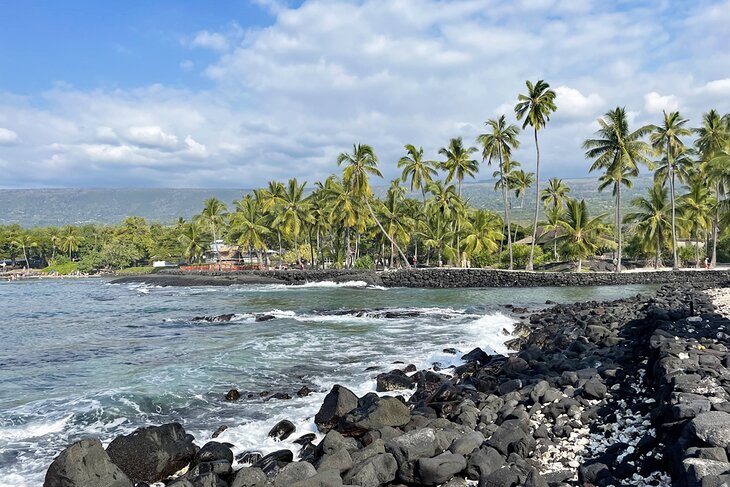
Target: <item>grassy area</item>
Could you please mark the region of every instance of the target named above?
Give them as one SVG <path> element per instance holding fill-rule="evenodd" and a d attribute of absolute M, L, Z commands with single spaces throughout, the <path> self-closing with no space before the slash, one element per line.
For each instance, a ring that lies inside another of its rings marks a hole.
<path fill-rule="evenodd" d="M 78 270 L 78 264 L 75 262 L 63 262 L 49 266 L 41 270 L 48 273 L 56 273 L 62 275 L 66 275 L 74 273 Z"/>
<path fill-rule="evenodd" d="M 151 274 L 155 269 L 151 266 L 141 266 L 139 267 L 132 267 L 118 270 L 115 274 L 122 275 L 129 275 L 146 274 Z"/>

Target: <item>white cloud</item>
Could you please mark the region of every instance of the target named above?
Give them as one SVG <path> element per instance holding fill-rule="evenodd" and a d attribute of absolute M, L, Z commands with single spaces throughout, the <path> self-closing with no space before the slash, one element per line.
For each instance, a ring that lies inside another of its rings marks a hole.
<path fill-rule="evenodd" d="M 700 88 L 700 91 L 713 95 L 724 96 L 730 96 L 730 78 L 724 78 L 726 79 L 721 79 L 710 81 Z"/>
<path fill-rule="evenodd" d="M 193 69 L 195 65 L 193 61 L 191 60 L 182 60 L 179 65 L 181 70 L 185 71 L 189 71 Z"/>
<path fill-rule="evenodd" d="M 204 30 L 197 33 L 191 42 L 191 46 L 204 48 L 219 51 L 226 51 L 229 47 L 228 41 L 225 36 L 219 33 L 213 33 Z"/>
<path fill-rule="evenodd" d="M 566 86 L 559 86 L 555 89 L 556 95 L 556 104 L 559 108 L 558 113 L 584 117 L 595 115 L 597 111 L 605 105 L 604 99 L 596 93 L 592 93 L 587 96 L 583 95 L 579 90 Z"/>
<path fill-rule="evenodd" d="M 135 144 L 140 146 L 164 149 L 175 149 L 178 145 L 178 140 L 177 136 L 166 133 L 160 126 L 133 126 L 128 129 L 126 136 L 127 140 Z"/>
<path fill-rule="evenodd" d="M 0 145 L 6 145 L 12 144 L 18 141 L 18 137 L 17 133 L 9 129 L 4 128 L 0 127 Z"/>
<path fill-rule="evenodd" d="M 658 114 L 664 111 L 668 112 L 677 111 L 679 108 L 679 99 L 674 95 L 667 95 L 663 96 L 656 92 L 651 92 L 644 95 L 644 107 L 647 112 L 651 114 Z"/>

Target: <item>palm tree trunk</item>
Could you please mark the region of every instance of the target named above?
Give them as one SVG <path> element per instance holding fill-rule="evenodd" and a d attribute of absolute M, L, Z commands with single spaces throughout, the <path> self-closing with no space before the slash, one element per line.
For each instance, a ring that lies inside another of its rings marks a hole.
<path fill-rule="evenodd" d="M 579 257 L 578 262 L 577 268 L 577 272 L 581 272 L 582 270 L 582 257 Z"/>
<path fill-rule="evenodd" d="M 366 196 L 365 201 L 366 205 L 372 217 L 381 231 L 395 247 L 398 251 L 407 268 L 411 267 L 402 251 L 395 241 L 392 239 L 390 237 L 384 229 L 382 225 L 379 221 L 374 212 Z"/>
<path fill-rule="evenodd" d="M 713 222 L 713 231 L 712 229 L 713 237 L 713 247 L 710 265 L 711 268 L 715 268 L 717 263 L 717 248 L 719 220 L 719 213 L 720 197 L 719 182 L 715 189 L 716 199 L 715 212 Z"/>
<path fill-rule="evenodd" d="M 700 261 L 699 244 L 700 244 L 698 232 L 695 232 L 695 236 L 696 240 L 695 241 L 695 245 L 696 263 L 695 268 L 698 269 L 700 268 Z"/>
<path fill-rule="evenodd" d="M 619 273 L 621 272 L 622 264 L 622 243 L 620 211 L 621 197 L 621 193 L 620 182 L 617 188 L 616 203 L 616 225 L 618 246 L 617 261 L 616 272 Z"/>
<path fill-rule="evenodd" d="M 25 266 L 29 271 L 30 267 L 30 266 L 27 254 L 26 246 L 24 244 L 22 245 L 25 262 Z"/>
<path fill-rule="evenodd" d="M 507 240 L 509 259 L 509 270 L 513 270 L 513 258 L 511 234 L 510 215 L 508 204 L 507 192 L 506 183 L 505 185 L 504 164 L 501 144 L 499 148 L 500 168 L 500 176 L 502 180 L 502 185 L 503 201 L 505 216 L 505 220 L 507 231 Z"/>
<path fill-rule="evenodd" d="M 299 251 L 298 243 L 298 239 L 296 233 L 294 235 L 294 242 L 295 250 L 297 261 L 297 265 L 301 266 L 301 259 Z"/>
<path fill-rule="evenodd" d="M 389 266 L 391 268 L 395 267 L 394 266 L 394 247 L 391 239 L 390 251 Z"/>
<path fill-rule="evenodd" d="M 277 229 L 277 233 L 279 248 L 279 257 L 280 265 L 283 258 L 283 254 L 282 239 L 281 231 Z"/>
<path fill-rule="evenodd" d="M 679 266 L 677 248 L 676 228 L 675 211 L 675 186 L 673 162 L 670 153 L 669 143 L 667 141 L 667 159 L 670 181 L 670 192 L 672 212 L 671 224 L 672 234 L 673 265 L 673 270 L 678 270 Z"/>
<path fill-rule="evenodd" d="M 350 227 L 348 226 L 345 230 L 345 246 L 346 250 L 345 263 L 345 268 L 350 268 L 352 261 L 351 257 L 352 255 L 351 250 Z"/>
<path fill-rule="evenodd" d="M 222 271 L 221 270 L 220 255 L 219 247 L 217 243 L 217 237 L 215 225 L 212 225 L 213 240 L 214 244 L 216 260 L 217 264 L 218 272 Z"/>
<path fill-rule="evenodd" d="M 538 140 L 537 127 L 534 130 L 534 138 L 536 146 L 536 173 L 535 177 L 536 185 L 536 195 L 535 210 L 533 226 L 531 249 L 526 270 L 531 271 L 533 270 L 533 265 L 534 253 L 536 242 L 537 225 L 539 212 L 539 184 L 540 154 Z"/>
<path fill-rule="evenodd" d="M 660 260 L 660 256 L 661 248 L 660 243 L 659 236 L 657 233 L 656 243 L 656 247 L 655 266 L 655 270 L 659 270 Z"/>
<path fill-rule="evenodd" d="M 314 246 L 312 240 L 312 230 L 310 226 L 309 233 L 310 254 L 311 258 L 310 267 L 313 271 L 315 264 L 315 259 Z"/>

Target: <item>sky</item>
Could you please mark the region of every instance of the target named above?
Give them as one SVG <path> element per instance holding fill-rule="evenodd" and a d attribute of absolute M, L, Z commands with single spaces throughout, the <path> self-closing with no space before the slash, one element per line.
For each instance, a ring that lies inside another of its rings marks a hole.
<path fill-rule="evenodd" d="M 249 188 L 292 177 L 311 183 L 338 171 L 336 156 L 359 142 L 374 146 L 386 181 L 401 174 L 396 165 L 406 143 L 423 146 L 427 159 L 439 159 L 438 150 L 458 135 L 474 146 L 486 120 L 504 114 L 514 123 L 514 105 L 527 80 L 545 79 L 557 93 L 558 109 L 540 135 L 542 177 L 587 177 L 589 165 L 580 146 L 597 128 L 596 119 L 615 106 L 625 106 L 634 126 L 659 122 L 663 110 L 679 110 L 695 127 L 709 108 L 730 113 L 730 50 L 727 46 L 730 0 L 514 0 L 380 0 L 336 1 L 232 0 L 212 2 L 176 0 L 101 2 L 94 0 L 0 0 L 0 188 L 76 187 L 216 187 Z M 523 132 L 515 157 L 526 170 L 535 170 L 532 132 Z M 493 169 L 483 164 L 477 179 L 490 179 Z"/>

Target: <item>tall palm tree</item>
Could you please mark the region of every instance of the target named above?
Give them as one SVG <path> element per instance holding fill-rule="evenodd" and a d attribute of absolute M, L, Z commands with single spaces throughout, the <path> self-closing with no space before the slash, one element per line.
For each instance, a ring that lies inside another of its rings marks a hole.
<path fill-rule="evenodd" d="M 544 232 L 542 236 L 550 232 L 553 232 L 553 236 L 552 240 L 553 244 L 553 257 L 554 261 L 558 261 L 557 241 L 557 237 L 561 227 L 560 222 L 564 217 L 565 210 L 562 204 L 558 206 L 557 204 L 548 208 L 545 213 L 546 219 L 545 221 L 539 223 Z"/>
<path fill-rule="evenodd" d="M 664 111 L 662 124 L 654 127 L 651 136 L 651 141 L 652 145 L 657 152 L 662 153 L 666 156 L 668 173 L 668 179 L 670 183 L 670 198 L 672 210 L 672 235 L 673 269 L 679 269 L 679 263 L 677 251 L 676 217 L 675 196 L 675 177 L 676 167 L 675 160 L 685 153 L 686 149 L 681 137 L 687 137 L 691 135 L 691 130 L 684 125 L 689 121 L 681 117 L 678 111 L 668 113 Z"/>
<path fill-rule="evenodd" d="M 215 253 L 218 270 L 219 272 L 221 269 L 220 254 L 218 246 L 218 241 L 219 231 L 224 226 L 227 214 L 226 205 L 216 198 L 212 197 L 205 200 L 203 209 L 198 217 L 208 228 L 211 232 L 213 240 L 213 246 Z"/>
<path fill-rule="evenodd" d="M 564 183 L 562 179 L 554 178 L 548 180 L 547 186 L 541 192 L 540 199 L 547 208 L 549 204 L 553 208 L 561 207 L 562 208 L 570 192 L 570 189 L 568 185 Z"/>
<path fill-rule="evenodd" d="M 526 191 L 535 183 L 534 173 L 524 171 L 520 169 L 521 170 L 514 171 L 512 181 L 516 199 L 521 198 L 520 208 L 524 208 Z"/>
<path fill-rule="evenodd" d="M 665 246 L 672 227 L 671 214 L 671 204 L 667 197 L 668 189 L 657 183 L 647 191 L 647 196 L 634 198 L 630 203 L 637 209 L 624 217 L 624 222 L 633 223 L 635 232 L 641 237 L 642 246 L 647 250 L 653 249 L 655 253 L 655 270 L 661 266 L 661 250 Z"/>
<path fill-rule="evenodd" d="M 442 264 L 442 258 L 444 257 L 451 262 L 457 255 L 457 251 L 451 245 L 454 239 L 454 233 L 451 225 L 438 211 L 432 209 L 427 211 L 427 220 L 421 223 L 421 228 L 418 233 L 423 239 L 424 246 L 429 249 L 437 251 L 438 263 L 440 267 Z"/>
<path fill-rule="evenodd" d="M 451 138 L 447 147 L 442 147 L 438 152 L 446 158 L 441 164 L 442 168 L 447 171 L 446 184 L 456 179 L 458 189 L 458 195 L 461 196 L 462 192 L 462 182 L 466 176 L 474 177 L 478 170 L 478 162 L 471 158 L 473 153 L 477 152 L 477 147 L 464 147 L 463 141 L 461 137 Z"/>
<path fill-rule="evenodd" d="M 688 192 L 678 198 L 678 205 L 680 212 L 690 229 L 690 236 L 695 242 L 695 254 L 696 260 L 695 265 L 696 269 L 700 267 L 700 258 L 699 247 L 700 237 L 709 230 L 713 222 L 712 213 L 712 209 L 715 203 L 710 191 L 706 184 L 706 178 L 704 174 L 699 174 L 689 181 Z"/>
<path fill-rule="evenodd" d="M 78 234 L 77 228 L 69 225 L 64 227 L 61 236 L 61 249 L 68 254 L 69 259 L 73 258 L 72 257 L 72 253 L 78 251 L 80 243 L 82 239 Z"/>
<path fill-rule="evenodd" d="M 526 86 L 528 91 L 527 95 L 522 94 L 518 95 L 518 102 L 514 109 L 518 120 L 525 119 L 522 126 L 523 131 L 528 125 L 533 128 L 536 151 L 536 169 L 535 173 L 536 183 L 536 197 L 531 249 L 527 266 L 527 270 L 533 270 L 533 261 L 536 242 L 537 223 L 539 214 L 539 201 L 540 153 L 538 141 L 538 131 L 545 127 L 550 118 L 551 113 L 557 110 L 555 102 L 556 92 L 549 88 L 549 84 L 542 80 L 538 80 L 534 85 L 528 80 Z"/>
<path fill-rule="evenodd" d="M 304 190 L 306 182 L 299 184 L 296 178 L 290 178 L 284 192 L 281 196 L 281 201 L 279 205 L 279 211 L 273 223 L 275 227 L 281 227 L 284 234 L 292 238 L 294 244 L 297 261 L 297 264 L 302 265 L 301 256 L 299 250 L 298 239 L 304 225 L 307 221 L 309 217 L 309 203 L 304 196 Z"/>
<path fill-rule="evenodd" d="M 715 268 L 717 261 L 717 245 L 719 233 L 721 210 L 725 209 L 726 214 L 730 214 L 727 210 L 730 201 L 727 197 L 730 192 L 730 146 L 727 151 L 716 156 L 707 162 L 705 172 L 712 183 L 714 183 L 715 203 L 713 210 L 713 245 L 711 259 L 711 265 Z"/>
<path fill-rule="evenodd" d="M 509 270 L 513 269 L 513 263 L 512 242 L 510 234 L 510 216 L 507 193 L 508 189 L 505 176 L 505 162 L 511 160 L 512 150 L 517 148 L 519 144 L 517 137 L 519 130 L 517 126 L 512 124 L 507 125 L 504 114 L 497 119 L 491 119 L 485 122 L 488 129 L 486 133 L 479 135 L 477 140 L 483 146 L 482 156 L 489 166 L 494 158 L 499 161 L 500 180 L 503 182 L 502 187 L 502 192 L 504 212 L 504 220 L 507 230 L 507 238 L 509 258 Z"/>
<path fill-rule="evenodd" d="M 468 213 L 469 218 L 465 230 L 466 235 L 464 239 L 465 252 L 468 257 L 483 252 L 495 253 L 498 249 L 498 243 L 503 237 L 502 231 L 503 223 L 497 214 L 487 210 L 483 210 L 471 209 Z"/>
<path fill-rule="evenodd" d="M 260 202 L 262 211 L 269 216 L 270 224 L 277 217 L 277 213 L 283 202 L 283 196 L 286 190 L 282 182 L 275 181 L 270 181 L 267 187 L 257 192 L 256 195 Z M 279 259 L 283 258 L 283 250 L 281 230 L 277 226 L 276 230 L 279 249 Z"/>
<path fill-rule="evenodd" d="M 407 259 L 398 245 L 387 233 L 373 211 L 370 201 L 372 196 L 372 192 L 369 181 L 369 175 L 383 177 L 378 168 L 378 159 L 372 147 L 366 144 L 355 144 L 353 147 L 353 153 L 342 152 L 337 159 L 338 165 L 346 164 L 343 173 L 343 181 L 352 186 L 354 195 L 364 203 L 368 209 L 371 216 L 381 231 L 395 247 L 398 251 L 406 266 L 411 267 Z"/>
<path fill-rule="evenodd" d="M 28 249 L 38 247 L 38 243 L 34 237 L 28 232 L 24 232 L 19 234 L 16 239 L 11 242 L 11 244 L 18 248 L 22 250 L 25 262 L 25 266 L 30 270 L 30 264 L 28 256 Z"/>
<path fill-rule="evenodd" d="M 266 225 L 266 216 L 262 213 L 260 202 L 249 194 L 236 202 L 236 211 L 230 216 L 231 229 L 234 234 L 238 236 L 237 243 L 245 248 L 250 252 L 252 250 L 256 253 L 258 262 L 262 263 L 261 251 L 266 252 L 266 244 L 264 239 L 269 230 Z"/>
<path fill-rule="evenodd" d="M 408 214 L 408 209 L 404 203 L 405 192 L 405 188 L 399 185 L 400 180 L 396 179 L 392 181 L 384 200 L 379 208 L 379 212 L 382 216 L 383 224 L 392 242 L 399 241 L 407 244 L 410 239 L 411 232 L 416 222 Z M 395 250 L 394 245 L 391 243 L 390 250 L 390 265 L 393 267 Z"/>
<path fill-rule="evenodd" d="M 617 241 L 617 257 L 616 272 L 621 272 L 622 250 L 621 213 L 621 186 L 631 187 L 631 179 L 639 174 L 639 164 L 650 165 L 649 155 L 651 150 L 648 144 L 642 140 L 653 128 L 649 125 L 643 126 L 633 131 L 630 130 L 628 118 L 624 107 L 616 107 L 597 120 L 600 127 L 596 134 L 596 138 L 586 140 L 583 144 L 586 158 L 595 160 L 591 166 L 589 171 L 604 170 L 604 175 L 599 185 L 599 192 L 611 185 L 615 199 L 614 223 Z"/>
<path fill-rule="evenodd" d="M 585 200 L 569 199 L 567 203 L 563 219 L 558 222 L 561 232 L 557 239 L 563 253 L 578 260 L 577 272 L 582 271 L 582 261 L 602 247 L 610 247 L 616 244 L 605 237 L 606 227 L 602 220 L 605 214 L 591 219 Z"/>
<path fill-rule="evenodd" d="M 200 261 L 205 251 L 205 247 L 206 237 L 203 225 L 196 219 L 188 223 L 182 223 L 179 228 L 181 232 L 178 239 L 183 247 L 183 256 L 190 262 Z"/>
<path fill-rule="evenodd" d="M 713 209 L 712 235 L 713 247 L 710 265 L 714 268 L 717 260 L 716 253 L 719 230 L 719 215 L 720 211 L 719 204 L 724 190 L 723 179 L 727 180 L 730 168 L 723 168 L 722 159 L 730 159 L 730 120 L 730 116 L 721 117 L 717 111 L 713 109 L 703 115 L 702 126 L 693 130 L 696 135 L 695 146 L 699 152 L 704 171 L 713 190 L 715 199 L 715 205 Z"/>
<path fill-rule="evenodd" d="M 345 248 L 347 253 L 345 257 L 345 266 L 350 268 L 353 264 L 350 235 L 351 229 L 355 228 L 360 224 L 361 216 L 357 199 L 354 194 L 352 184 L 343 182 L 336 175 L 331 175 L 326 179 L 324 183 L 318 186 L 318 190 L 321 194 L 322 202 L 324 206 L 324 211 L 328 219 L 335 226 L 344 230 Z"/>
<path fill-rule="evenodd" d="M 422 147 L 417 148 L 411 144 L 406 144 L 405 147 L 407 154 L 398 160 L 398 167 L 403 169 L 401 178 L 404 183 L 410 178 L 410 190 L 413 191 L 417 189 L 421 191 L 424 204 L 425 204 L 425 188 L 432 181 L 434 176 L 437 174 L 435 161 L 424 160 Z"/>

